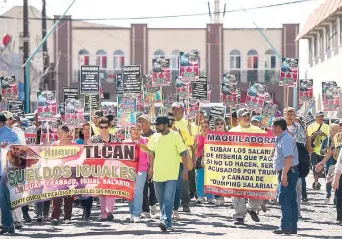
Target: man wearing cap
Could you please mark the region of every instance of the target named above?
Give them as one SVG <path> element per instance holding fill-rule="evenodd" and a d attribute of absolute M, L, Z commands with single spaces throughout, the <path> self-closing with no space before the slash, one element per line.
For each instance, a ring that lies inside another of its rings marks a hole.
<path fill-rule="evenodd" d="M 151 218 L 151 214 L 154 215 L 157 213 L 157 198 L 156 198 L 154 185 L 150 178 L 147 178 L 144 187 L 143 195 L 143 199 L 142 214 L 147 218 Z M 149 115 L 143 114 L 137 117 L 137 121 L 142 132 L 141 135 L 146 138 L 150 139 L 155 132 L 151 128 L 150 123 L 151 123 Z M 151 210 L 150 208 L 151 205 Z"/>
<path fill-rule="evenodd" d="M 299 158 L 299 162 L 301 162 L 298 181 L 296 187 L 297 197 L 298 209 L 299 217 L 301 217 L 300 212 L 300 204 L 302 196 L 302 182 L 308 174 L 310 169 L 310 153 L 312 153 L 312 149 L 311 145 L 310 140 L 304 128 L 299 124 L 295 122 L 295 109 L 292 107 L 287 107 L 283 110 L 285 118 L 288 132 L 293 136 L 296 142 Z M 302 201 L 306 201 L 305 197 L 304 200 Z M 304 196 L 306 193 L 304 191 Z"/>
<path fill-rule="evenodd" d="M 243 225 L 245 217 L 247 213 L 251 216 L 252 220 L 259 223 L 260 220 L 257 214 L 257 212 L 260 208 L 264 200 L 249 199 L 247 207 L 244 198 L 232 197 L 232 200 L 235 212 L 233 216 L 235 220 L 234 225 Z M 255 133 L 267 133 L 258 127 L 251 125 L 250 121 L 251 119 L 250 115 L 251 115 L 250 111 L 246 108 L 243 108 L 238 110 L 237 114 L 239 125 L 228 131 L 232 132 Z"/>
<path fill-rule="evenodd" d="M 154 123 L 158 133 L 154 134 L 149 141 L 147 146 L 151 158 L 148 173 L 149 177 L 153 177 L 157 197 L 160 207 L 160 222 L 159 226 L 162 231 L 166 231 L 171 228 L 171 223 L 172 211 L 174 203 L 176 190 L 180 164 L 179 161 L 179 156 L 181 156 L 184 165 L 187 165 L 187 160 L 189 160 L 187 147 L 185 146 L 179 133 L 169 129 L 170 122 L 167 116 L 159 116 Z"/>
<path fill-rule="evenodd" d="M 260 116 L 256 116 L 256 115 L 252 117 L 251 120 L 251 125 L 255 126 L 260 128 L 261 126 L 261 120 Z"/>
<path fill-rule="evenodd" d="M 313 152 L 311 155 L 311 161 L 313 168 L 314 182 L 312 186 L 314 190 L 319 190 L 321 186 L 322 185 L 318 182 L 319 178 L 319 173 L 317 173 L 315 169 L 316 165 L 322 161 L 324 156 L 321 155 L 320 151 L 320 147 L 324 139 L 328 135 L 329 131 L 329 126 L 323 122 L 324 118 L 324 112 L 319 110 L 316 114 L 316 118 L 314 123 L 310 125 L 307 129 L 308 136 L 310 137 L 311 145 L 313 148 Z"/>
<path fill-rule="evenodd" d="M 13 224 L 13 220 L 10 203 L 9 195 L 8 190 L 6 186 L 6 184 L 2 183 L 0 185 L 0 201 L 1 215 L 2 229 L 0 233 L 1 234 L 12 233 L 16 232 Z M 18 137 L 13 130 L 6 126 L 6 123 L 7 119 L 4 113 L 0 113 L 0 147 L 4 149 L 13 144 L 20 144 L 20 141 Z M 0 169 L 4 167 L 1 167 L 2 161 L 1 156 L 0 159 Z M 1 182 L 2 171 L 0 170 L 0 180 Z"/>
<path fill-rule="evenodd" d="M 190 212 L 190 208 L 189 206 L 191 198 L 195 196 L 196 190 L 196 184 L 195 171 L 194 169 L 189 171 L 188 180 L 182 180 L 182 201 L 181 203 L 183 207 L 183 211 L 186 212 Z M 183 106 L 180 102 L 176 102 L 172 104 L 171 108 L 175 118 L 174 126 L 175 128 L 180 129 L 187 131 L 191 137 L 195 136 L 193 134 L 191 125 L 188 120 L 183 119 Z M 192 145 L 188 147 L 190 148 L 189 152 L 190 154 L 189 157 L 193 160 L 194 166 L 196 161 L 195 156 L 195 149 L 193 145 Z"/>

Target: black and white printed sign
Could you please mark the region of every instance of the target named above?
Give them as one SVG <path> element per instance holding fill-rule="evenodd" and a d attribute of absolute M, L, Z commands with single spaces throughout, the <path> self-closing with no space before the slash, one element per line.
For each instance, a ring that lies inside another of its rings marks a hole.
<path fill-rule="evenodd" d="M 7 101 L 8 107 L 8 111 L 21 117 L 23 117 L 25 116 L 23 102 L 22 100 L 18 100 L 8 99 Z"/>
<path fill-rule="evenodd" d="M 84 95 L 85 109 L 85 113 L 90 113 L 90 108 L 92 112 L 93 112 L 97 110 L 100 110 L 100 96 L 99 94 L 97 95 Z M 90 106 L 91 103 L 91 108 Z"/>
<path fill-rule="evenodd" d="M 207 101 L 208 99 L 208 88 L 207 77 L 199 77 L 199 80 L 197 81 L 193 81 L 192 84 L 192 98 L 201 101 Z"/>
<path fill-rule="evenodd" d="M 99 94 L 100 88 L 100 87 L 99 66 L 81 66 L 81 71 L 80 90 L 80 94 Z"/>
<path fill-rule="evenodd" d="M 226 109 L 226 107 L 222 106 L 216 106 L 212 108 L 211 107 L 209 118 L 209 126 L 211 130 L 214 130 L 215 128 L 215 119 L 219 117 L 224 118 Z"/>
<path fill-rule="evenodd" d="M 63 90 L 63 97 L 64 101 L 62 102 L 64 102 L 68 99 L 73 99 L 78 100 L 79 98 L 79 89 L 77 88 L 72 88 L 64 87 Z"/>
<path fill-rule="evenodd" d="M 123 85 L 122 78 L 122 74 L 116 74 L 116 95 L 122 95 L 123 93 Z"/>
<path fill-rule="evenodd" d="M 122 69 L 122 70 L 123 92 L 129 94 L 140 94 L 142 89 L 141 90 L 142 85 L 141 78 L 141 66 L 139 65 L 133 65 L 131 66 L 124 66 Z"/>

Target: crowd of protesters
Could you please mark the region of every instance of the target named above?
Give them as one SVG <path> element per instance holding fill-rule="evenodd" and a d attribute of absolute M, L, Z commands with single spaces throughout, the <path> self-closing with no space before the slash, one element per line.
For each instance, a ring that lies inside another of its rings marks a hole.
<path fill-rule="evenodd" d="M 204 194 L 204 169 L 205 165 L 203 154 L 206 136 L 209 131 L 209 122 L 204 113 L 199 111 L 192 122 L 185 119 L 183 105 L 177 102 L 172 105 L 172 111 L 165 116 L 158 116 L 153 122 L 147 114 L 139 115 L 135 124 L 130 126 L 125 138 L 120 137 L 121 129 L 116 127 L 114 115 L 105 115 L 100 111 L 94 112 L 90 122 L 85 122 L 77 134 L 70 139 L 69 135 L 71 131 L 65 124 L 58 127 L 58 140 L 51 145 L 96 144 L 115 142 L 136 142 L 141 146 L 135 184 L 134 199 L 128 203 L 131 223 L 138 223 L 144 218 L 150 218 L 155 214 L 160 220 L 159 226 L 162 231 L 171 230 L 173 220 L 181 220 L 179 209 L 187 213 L 191 212 L 190 201 L 196 197 L 196 204 L 208 203 L 218 206 L 224 205 L 228 200 L 219 195 Z M 327 125 L 323 122 L 324 112 L 320 111 L 316 113 L 316 121 L 307 128 L 296 115 L 296 111 L 288 106 L 283 113 L 283 118 L 275 118 L 271 128 L 263 128 L 260 116 L 253 114 L 247 109 L 240 109 L 231 113 L 224 118 L 216 118 L 214 122 L 214 132 L 272 133 L 276 138 L 274 150 L 272 155 L 274 168 L 277 173 L 279 183 L 275 200 L 280 204 L 282 215 L 279 229 L 274 231 L 275 234 L 297 234 L 297 221 L 301 216 L 299 203 L 308 201 L 306 189 L 306 178 L 311 166 L 314 176 L 313 190 L 320 190 L 319 178 L 330 177 L 326 181 L 326 204 L 330 204 L 334 189 L 334 202 L 336 206 L 338 223 L 342 226 L 342 161 L 340 150 L 342 139 L 342 125 L 334 124 Z M 116 198 L 105 196 L 96 197 L 88 196 L 55 198 L 50 201 L 34 203 L 37 224 L 49 221 L 56 227 L 62 222 L 71 223 L 73 206 L 77 203 L 83 207 L 83 220 L 91 220 L 93 203 L 100 204 L 100 221 L 112 221 L 115 215 L 114 210 Z M 2 234 L 12 233 L 24 226 L 22 221 L 29 222 L 33 221 L 28 211 L 31 204 L 14 210 L 10 209 L 8 190 L 3 182 L 0 187 L 0 197 Z M 9 112 L 0 112 L 0 140 L 1 148 L 5 149 L 14 144 L 26 144 L 25 133 L 19 117 Z M 234 225 L 244 225 L 247 213 L 255 223 L 260 221 L 259 210 L 267 211 L 267 201 L 234 197 L 230 197 L 234 208 Z M 38 119 L 36 112 L 33 127 L 36 133 L 36 144 L 40 144 L 40 139 L 44 126 Z M 64 218 L 60 219 L 63 210 Z"/>

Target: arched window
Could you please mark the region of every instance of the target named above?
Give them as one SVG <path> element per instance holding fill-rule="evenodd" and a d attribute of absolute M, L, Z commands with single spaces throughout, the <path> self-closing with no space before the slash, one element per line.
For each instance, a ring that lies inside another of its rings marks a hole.
<path fill-rule="evenodd" d="M 107 53 L 103 50 L 98 50 L 96 53 L 96 66 L 97 64 L 100 68 L 101 69 L 107 69 Z"/>
<path fill-rule="evenodd" d="M 235 50 L 230 51 L 229 56 L 229 73 L 235 75 L 237 78 L 238 82 L 241 82 L 241 54 L 239 50 L 233 49 Z"/>
<path fill-rule="evenodd" d="M 121 50 L 116 50 L 113 54 L 113 61 L 114 71 L 121 71 L 123 66 L 125 65 L 125 56 L 123 51 Z"/>
<path fill-rule="evenodd" d="M 164 51 L 160 50 L 156 50 L 158 51 L 155 51 L 154 56 L 154 58 L 165 58 L 165 54 Z"/>
<path fill-rule="evenodd" d="M 270 49 L 265 52 L 265 82 L 270 82 L 274 83 L 278 80 L 277 79 L 276 62 L 277 56 L 275 52 L 272 50 Z"/>
<path fill-rule="evenodd" d="M 252 81 L 258 82 L 258 52 L 255 50 L 249 50 L 247 54 L 247 81 L 251 82 Z"/>
<path fill-rule="evenodd" d="M 79 58 L 79 66 L 85 65 L 89 65 L 89 52 L 87 50 L 83 49 L 78 52 Z"/>

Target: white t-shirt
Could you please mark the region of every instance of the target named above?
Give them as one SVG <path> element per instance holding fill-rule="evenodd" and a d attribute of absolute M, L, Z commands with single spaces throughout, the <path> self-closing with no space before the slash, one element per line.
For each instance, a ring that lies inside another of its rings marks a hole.
<path fill-rule="evenodd" d="M 12 129 L 17 135 L 22 145 L 26 145 L 26 140 L 24 131 L 20 128 L 16 127 L 13 127 Z"/>

